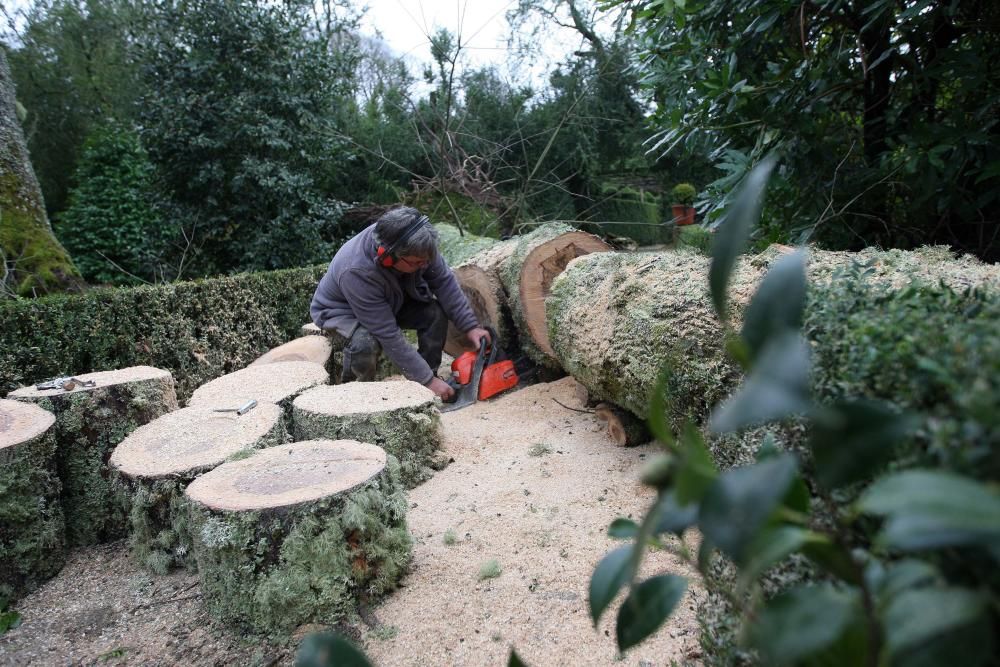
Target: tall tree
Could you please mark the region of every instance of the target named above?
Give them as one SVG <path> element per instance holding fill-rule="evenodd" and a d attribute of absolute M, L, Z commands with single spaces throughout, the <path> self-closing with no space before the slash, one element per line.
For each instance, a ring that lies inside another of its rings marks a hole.
<path fill-rule="evenodd" d="M 22 129 L 17 117 L 15 89 L 4 48 L 0 47 L 0 256 L 0 292 L 8 294 L 12 292 L 27 296 L 78 287 L 82 282 L 68 254 L 53 235 L 46 213 L 40 187 L 31 164 Z"/>

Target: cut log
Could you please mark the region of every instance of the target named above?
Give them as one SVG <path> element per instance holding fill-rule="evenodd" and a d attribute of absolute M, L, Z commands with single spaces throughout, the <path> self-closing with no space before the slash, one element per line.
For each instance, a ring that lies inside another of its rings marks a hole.
<path fill-rule="evenodd" d="M 411 540 L 405 523 L 406 499 L 398 477 L 398 463 L 377 446 L 350 441 L 316 440 L 263 449 L 242 460 L 226 463 L 194 480 L 186 490 L 195 553 L 206 606 L 215 617 L 236 628 L 264 634 L 286 635 L 301 624 L 320 621 L 329 625 L 356 613 L 356 599 L 376 597 L 393 588 L 403 573 L 410 556 Z"/>
<path fill-rule="evenodd" d="M 561 367 L 550 344 L 545 311 L 545 302 L 555 278 L 564 271 L 568 263 L 575 258 L 593 253 L 607 253 L 613 249 L 599 238 L 561 223 L 551 223 L 540 227 L 529 234 L 518 238 L 512 251 L 501 267 L 500 274 L 522 350 L 539 365 L 554 369 Z"/>
<path fill-rule="evenodd" d="M 330 376 L 322 365 L 306 361 L 289 361 L 278 364 L 266 364 L 251 366 L 217 378 L 195 389 L 187 405 L 219 409 L 236 408 L 250 400 L 279 404 L 290 414 L 292 399 L 307 389 L 327 382 Z"/>
<path fill-rule="evenodd" d="M 500 268 L 516 248 L 517 242 L 513 240 L 495 242 L 464 262 L 454 267 L 453 270 L 460 285 L 481 325 L 492 327 L 497 333 L 505 352 L 516 352 L 519 346 L 503 285 L 500 276 Z M 444 350 L 450 355 L 455 357 L 472 348 L 465 336 L 450 323 Z"/>
<path fill-rule="evenodd" d="M 325 367 L 331 356 L 333 348 L 330 338 L 320 335 L 306 335 L 275 348 L 269 351 L 250 364 L 250 366 L 293 361 L 306 361 L 318 364 Z"/>
<path fill-rule="evenodd" d="M 402 482 L 410 489 L 432 476 L 431 467 L 442 444 L 441 420 L 433 392 L 416 382 L 404 381 L 354 382 L 340 385 L 314 387 L 293 401 L 293 434 L 296 440 L 327 439 L 348 439 L 377 444 L 399 460 Z"/>
<path fill-rule="evenodd" d="M 65 561 L 65 526 L 62 507 L 59 500 L 60 488 L 56 463 L 56 441 L 53 427 L 56 418 L 49 412 L 31 404 L 0 399 L 0 597 L 10 600 L 19 598 L 59 572 Z"/>
<path fill-rule="evenodd" d="M 130 497 L 130 544 L 133 557 L 141 564 L 155 573 L 164 574 L 173 566 L 194 566 L 191 541 L 183 505 L 183 493 L 188 484 L 198 476 L 217 467 L 231 457 L 243 455 L 254 449 L 279 445 L 288 441 L 281 408 L 271 403 L 260 403 L 246 414 L 222 413 L 203 407 L 189 407 L 166 414 L 133 432 L 114 450 L 109 463 L 120 475 Z"/>
<path fill-rule="evenodd" d="M 62 486 L 62 498 L 68 543 L 73 546 L 93 544 L 122 537 L 126 534 L 128 506 L 124 490 L 115 483 L 108 461 L 115 447 L 135 429 L 178 407 L 172 375 L 167 371 L 146 366 L 85 374 L 76 377 L 83 383 L 93 382 L 95 386 L 89 387 L 78 384 L 73 390 L 24 388 L 9 393 L 8 398 L 35 403 L 56 416 L 57 467 Z"/>
<path fill-rule="evenodd" d="M 617 446 L 628 447 L 640 445 L 650 441 L 651 436 L 644 420 L 628 411 L 606 402 L 601 402 L 595 408 L 595 414 L 599 420 L 605 423 L 608 436 Z"/>
<path fill-rule="evenodd" d="M 438 245 L 439 251 L 449 265 L 453 267 L 460 265 L 470 258 L 497 243 L 496 239 L 471 234 L 467 232 L 462 233 L 456 226 L 442 223 L 433 225 L 438 234 Z"/>
<path fill-rule="evenodd" d="M 315 335 L 320 336 L 325 335 L 325 332 L 314 323 L 310 322 L 305 324 L 301 326 L 301 335 L 306 336 L 311 335 Z"/>

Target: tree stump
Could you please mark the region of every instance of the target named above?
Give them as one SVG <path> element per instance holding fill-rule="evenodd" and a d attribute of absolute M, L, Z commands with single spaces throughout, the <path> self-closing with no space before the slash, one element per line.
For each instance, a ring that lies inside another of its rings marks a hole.
<path fill-rule="evenodd" d="M 32 404 L 0 399 L 0 596 L 9 600 L 19 598 L 59 572 L 65 561 L 65 526 L 62 507 L 59 500 L 60 486 L 56 463 L 56 442 L 53 427 L 55 420 L 54 415 Z"/>
<path fill-rule="evenodd" d="M 217 412 L 205 407 L 190 407 L 169 413 L 136 430 L 116 448 L 110 459 L 111 466 L 118 472 L 129 493 L 130 503 L 130 542 L 132 553 L 138 562 L 157 574 L 164 574 L 173 566 L 194 567 L 194 562 L 186 514 L 183 510 L 183 493 L 188 484 L 200 475 L 215 468 L 230 458 L 248 454 L 250 450 L 283 444 L 288 440 L 281 407 L 270 403 L 261 403 L 243 415 Z"/>
<path fill-rule="evenodd" d="M 234 627 L 264 634 L 287 634 L 301 623 L 316 622 L 332 624 L 355 612 L 356 599 L 379 595 L 395 587 L 410 558 L 411 540 L 405 522 L 406 499 L 398 477 L 398 462 L 377 446 L 350 441 L 313 440 L 257 450 L 249 458 L 224 464 L 194 480 L 186 489 L 195 552 L 206 606 L 215 617 Z"/>
<path fill-rule="evenodd" d="M 220 409 L 236 408 L 249 400 L 278 404 L 285 409 L 286 415 L 290 413 L 292 399 L 305 390 L 328 381 L 330 376 L 322 365 L 306 361 L 289 361 L 278 364 L 262 364 L 251 366 L 217 378 L 195 389 L 187 405 Z"/>
<path fill-rule="evenodd" d="M 442 444 L 441 420 L 433 392 L 416 382 L 404 381 L 354 382 L 340 385 L 315 387 L 293 400 L 293 435 L 296 440 L 325 439 L 348 439 L 371 443 L 382 447 L 399 461 L 402 481 L 410 489 L 432 476 L 431 467 Z"/>
<path fill-rule="evenodd" d="M 333 345 L 328 337 L 320 335 L 306 335 L 274 348 L 269 351 L 250 364 L 251 366 L 293 361 L 306 361 L 318 364 L 325 367 L 330 359 L 333 349 Z"/>
<path fill-rule="evenodd" d="M 124 489 L 114 483 L 114 476 L 108 461 L 115 447 L 137 428 L 178 407 L 172 375 L 167 371 L 146 366 L 78 375 L 79 381 L 96 383 L 93 387 L 77 386 L 73 390 L 22 388 L 10 393 L 8 397 L 16 400 L 32 402 L 52 412 L 56 416 L 57 467 L 62 486 L 62 503 L 65 515 L 67 541 L 72 546 L 87 545 L 123 537 L 126 533 L 128 506 Z"/>

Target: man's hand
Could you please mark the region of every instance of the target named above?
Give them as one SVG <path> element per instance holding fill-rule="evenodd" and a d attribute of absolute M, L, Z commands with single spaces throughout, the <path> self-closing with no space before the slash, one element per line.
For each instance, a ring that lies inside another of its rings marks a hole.
<path fill-rule="evenodd" d="M 470 342 L 475 350 L 478 350 L 480 346 L 480 339 L 485 338 L 488 346 L 492 344 L 492 340 L 488 331 L 482 328 L 473 328 L 466 333 L 466 337 Z"/>
<path fill-rule="evenodd" d="M 445 402 L 453 400 L 455 396 L 455 392 L 452 387 L 438 377 L 434 377 L 426 386 Z"/>

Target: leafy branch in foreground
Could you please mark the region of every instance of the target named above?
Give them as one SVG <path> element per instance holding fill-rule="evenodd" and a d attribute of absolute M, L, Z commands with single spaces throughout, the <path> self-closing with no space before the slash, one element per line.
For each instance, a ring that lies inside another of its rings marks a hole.
<path fill-rule="evenodd" d="M 647 545 L 668 546 L 660 538 L 672 534 L 681 538 L 675 550 L 705 574 L 718 551 L 738 569 L 737 584 L 728 602 L 743 615 L 745 644 L 757 651 L 764 664 L 931 665 L 948 660 L 971 666 L 990 663 L 998 603 L 996 590 L 953 568 L 940 568 L 938 555 L 946 548 L 953 559 L 1000 561 L 1000 496 L 995 488 L 951 472 L 930 469 L 888 470 L 896 444 L 915 428 L 916 418 L 887 404 L 858 399 L 820 405 L 810 395 L 810 349 L 801 331 L 806 294 L 805 255 L 802 249 L 775 262 L 743 315 L 741 331 L 730 331 L 730 351 L 748 372 L 742 387 L 710 415 L 708 433 L 718 436 L 771 422 L 799 419 L 807 426 L 809 474 L 805 474 L 796 454 L 779 451 L 769 439 L 760 446 L 755 464 L 720 472 L 714 464 L 701 432 L 690 423 L 676 440 L 664 420 L 664 394 L 670 380 L 665 374 L 653 394 L 649 427 L 668 452 L 647 464 L 642 481 L 657 490 L 657 498 L 639 523 L 617 518 L 608 535 L 632 541 L 608 553 L 595 569 L 590 582 L 590 612 L 595 625 L 623 587 L 628 593 L 617 614 L 616 633 L 619 649 L 629 649 L 655 632 L 672 613 L 687 586 L 684 578 L 664 573 L 640 581 L 637 575 Z M 774 162 L 766 160 L 748 177 L 730 217 L 715 239 L 709 282 L 718 317 L 731 328 L 726 298 L 730 276 L 760 209 L 758 204 Z M 767 599 L 759 585 L 763 574 L 795 553 L 805 557 L 822 573 L 822 580 L 792 587 Z M 703 536 L 696 557 L 689 554 L 684 537 L 690 528 Z"/>

